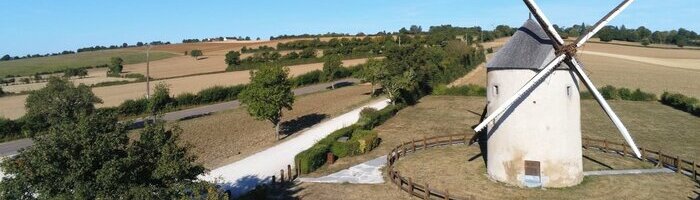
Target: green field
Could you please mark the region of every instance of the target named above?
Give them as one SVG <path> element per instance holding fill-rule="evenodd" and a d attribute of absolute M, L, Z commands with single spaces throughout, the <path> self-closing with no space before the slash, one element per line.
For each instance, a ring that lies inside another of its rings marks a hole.
<path fill-rule="evenodd" d="M 51 72 L 63 70 L 70 68 L 74 68 L 107 64 L 109 63 L 111 57 L 121 57 L 124 61 L 125 64 L 132 64 L 145 62 L 146 58 L 145 53 L 141 51 L 121 49 L 119 50 L 108 50 L 85 52 L 74 54 L 35 58 L 6 61 L 0 62 L 0 77 L 5 77 L 8 75 L 32 75 L 36 73 L 47 72 Z M 153 51 L 150 56 L 152 61 L 173 57 L 177 55 L 175 54 L 167 52 Z"/>

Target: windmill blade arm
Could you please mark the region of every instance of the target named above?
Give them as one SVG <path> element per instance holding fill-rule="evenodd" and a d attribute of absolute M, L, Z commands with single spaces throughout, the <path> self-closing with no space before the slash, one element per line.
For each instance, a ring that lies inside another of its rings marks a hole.
<path fill-rule="evenodd" d="M 599 92 L 585 73 L 576 60 L 572 58 L 572 59 L 566 61 L 569 65 L 575 69 L 575 71 L 579 76 L 588 89 L 593 95 L 608 116 L 620 132 L 625 140 L 638 158 L 642 158 L 638 148 L 632 138 L 627 129 L 616 114 L 613 111 L 607 102 Z"/>
<path fill-rule="evenodd" d="M 558 56 L 553 60 L 524 85 L 512 96 L 508 99 L 502 104 L 492 113 L 487 117 L 478 125 L 473 129 L 477 132 L 481 131 L 489 122 L 493 121 L 496 117 L 500 115 L 511 106 L 516 101 L 520 98 L 537 83 L 545 77 L 550 72 L 557 66 L 562 62 L 566 55 L 563 54 Z"/>
<path fill-rule="evenodd" d="M 563 39 L 561 37 L 553 26 L 536 3 L 532 0 L 524 0 L 524 2 L 528 8 L 535 17 L 538 22 L 549 37 L 557 42 L 558 45 L 563 45 L 564 43 Z"/>
<path fill-rule="evenodd" d="M 634 1 L 635 0 L 625 0 L 606 15 L 599 21 L 595 24 L 593 29 L 590 30 L 585 34 L 577 39 L 576 43 L 575 43 L 577 48 L 582 46 L 585 42 L 591 38 L 599 31 L 609 23 L 612 19 L 618 15 Z"/>

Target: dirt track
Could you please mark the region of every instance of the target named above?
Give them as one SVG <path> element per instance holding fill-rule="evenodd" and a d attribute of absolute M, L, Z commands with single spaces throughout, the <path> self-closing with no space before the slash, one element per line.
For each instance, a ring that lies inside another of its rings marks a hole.
<path fill-rule="evenodd" d="M 158 82 L 164 82 L 170 86 L 171 95 L 176 95 L 188 92 L 195 93 L 203 89 L 219 85 L 224 86 L 243 84 L 248 83 L 249 79 L 249 70 L 241 71 L 222 73 L 194 76 L 156 81 L 151 82 L 152 89 Z M 128 84 L 93 88 L 93 92 L 105 102 L 96 106 L 103 107 L 116 106 L 128 99 L 137 99 L 145 96 L 145 91 L 146 83 L 134 83 Z M 24 103 L 27 95 L 12 96 L 0 98 L 0 116 L 12 119 L 20 118 L 25 112 Z M 322 68 L 323 63 L 309 64 L 290 66 L 290 76 L 294 76 L 298 75 Z M 345 66 L 349 66 L 363 63 L 368 59 L 353 59 L 343 61 Z"/>

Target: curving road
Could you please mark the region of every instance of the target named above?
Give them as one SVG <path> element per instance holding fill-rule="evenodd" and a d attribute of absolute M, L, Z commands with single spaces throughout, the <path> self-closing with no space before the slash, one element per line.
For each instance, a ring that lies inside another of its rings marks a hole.
<path fill-rule="evenodd" d="M 234 109 L 240 106 L 240 102 L 237 100 L 232 101 L 201 106 L 193 108 L 177 111 L 166 113 L 162 116 L 162 119 L 168 121 L 174 121 L 206 115 L 226 110 Z M 0 143 L 0 157 L 11 156 L 16 154 L 21 149 L 31 146 L 33 142 L 30 138 L 26 138 L 2 143 Z M 328 89 L 331 85 L 331 83 L 322 83 L 295 89 L 293 91 L 296 96 L 319 92 Z M 340 85 L 355 84 L 361 82 L 357 79 L 351 78 L 343 79 L 333 82 L 333 84 Z M 142 117 L 138 119 L 134 120 L 134 124 L 138 126 L 143 124 L 144 120 Z"/>

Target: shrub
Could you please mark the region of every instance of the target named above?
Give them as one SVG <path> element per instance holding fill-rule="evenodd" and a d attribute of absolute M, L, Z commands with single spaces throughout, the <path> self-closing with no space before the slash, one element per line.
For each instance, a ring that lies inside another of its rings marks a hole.
<path fill-rule="evenodd" d="M 329 150 L 329 146 L 325 144 L 318 144 L 311 147 L 311 148 L 301 152 L 295 156 L 295 162 L 297 166 L 301 173 L 306 174 L 311 172 L 319 168 L 325 164 L 326 160 L 326 155 Z"/>
<path fill-rule="evenodd" d="M 205 89 L 197 93 L 199 103 L 210 103 L 237 99 L 238 94 L 242 91 L 245 86 L 241 85 L 236 85 L 234 86 L 225 87 L 221 86 L 217 86 Z"/>
<path fill-rule="evenodd" d="M 310 72 L 309 72 L 295 77 L 291 79 L 292 85 L 293 87 L 297 87 L 307 85 L 318 83 L 320 82 L 321 73 L 323 73 L 319 70 L 315 70 Z"/>
<path fill-rule="evenodd" d="M 488 52 L 489 54 L 494 52 L 494 49 L 492 48 L 488 48 L 487 50 L 487 54 Z"/>
<path fill-rule="evenodd" d="M 353 134 L 351 140 L 353 143 L 357 144 L 356 153 L 359 154 L 363 154 L 370 151 L 376 147 L 379 143 L 379 140 L 378 135 L 375 131 L 365 130 L 356 130 Z"/>
<path fill-rule="evenodd" d="M 4 139 L 7 138 L 12 138 L 19 135 L 21 132 L 20 128 L 21 126 L 16 122 L 12 120 L 0 117 L 0 138 Z"/>
<path fill-rule="evenodd" d="M 345 142 L 342 142 L 336 141 L 332 143 L 330 150 L 333 154 L 339 158 L 356 155 L 359 151 L 359 144 L 357 141 L 349 140 Z"/>
<path fill-rule="evenodd" d="M 117 110 L 119 115 L 124 116 L 130 116 L 142 114 L 146 112 L 148 105 L 148 100 L 144 98 L 139 98 L 141 99 L 131 100 L 127 100 L 123 102 L 123 103 L 119 105 Z"/>
<path fill-rule="evenodd" d="M 380 125 L 393 116 L 404 106 L 402 104 L 398 104 L 396 105 L 390 105 L 381 110 L 380 110 L 375 114 L 369 115 L 364 119 L 362 119 L 362 123 L 358 123 L 357 125 L 361 127 L 362 127 L 362 129 L 370 130 L 379 125 Z"/>
<path fill-rule="evenodd" d="M 462 96 L 486 96 L 486 89 L 483 87 L 476 85 L 470 84 L 468 85 L 456 86 L 448 87 L 444 85 L 440 85 L 436 86 L 433 90 L 433 94 L 435 95 L 439 95 Z"/>
<path fill-rule="evenodd" d="M 636 89 L 631 95 L 629 100 L 634 101 L 656 101 L 657 99 L 656 95 L 655 94 L 642 92 L 640 89 Z"/>
<path fill-rule="evenodd" d="M 174 100 L 170 95 L 169 90 L 170 92 L 169 87 L 166 83 L 162 82 L 157 84 L 152 95 L 150 96 L 148 106 L 148 110 L 152 113 L 156 113 L 161 112 L 172 106 L 172 104 Z"/>
<path fill-rule="evenodd" d="M 178 106 L 195 105 L 198 103 L 197 100 L 197 96 L 191 93 L 184 93 L 175 97 L 175 100 L 174 100 Z"/>
<path fill-rule="evenodd" d="M 0 88 L 0 97 L 4 96 L 6 94 L 3 90 L 1 86 Z"/>
<path fill-rule="evenodd" d="M 619 100 L 620 98 L 619 93 L 618 93 L 616 88 L 610 85 L 607 85 L 599 90 L 604 99 Z"/>
<path fill-rule="evenodd" d="M 672 107 L 676 109 L 684 111 L 692 114 L 696 116 L 700 116 L 700 100 L 677 93 L 673 93 L 664 92 L 661 97 L 661 103 Z"/>

